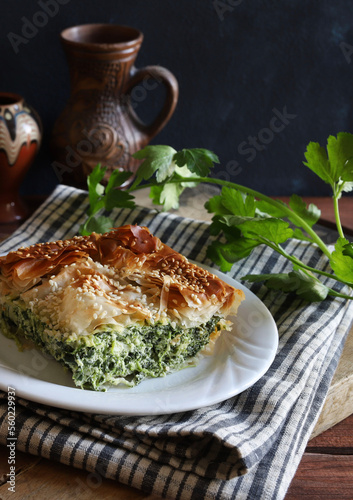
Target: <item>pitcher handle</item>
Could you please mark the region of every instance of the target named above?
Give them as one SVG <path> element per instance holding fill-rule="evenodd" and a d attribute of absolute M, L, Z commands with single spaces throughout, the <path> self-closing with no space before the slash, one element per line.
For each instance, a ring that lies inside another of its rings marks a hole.
<path fill-rule="evenodd" d="M 170 119 L 175 109 L 178 100 L 179 90 L 178 83 L 174 75 L 164 67 L 153 65 L 139 69 L 133 68 L 132 71 L 132 75 L 128 83 L 128 87 L 125 91 L 126 94 L 130 95 L 134 87 L 145 79 L 145 83 L 149 79 L 153 79 L 162 82 L 166 89 L 166 97 L 162 108 L 153 122 L 148 125 L 144 124 L 130 106 L 130 112 L 134 121 L 136 126 L 147 136 L 149 141 L 158 134 Z"/>

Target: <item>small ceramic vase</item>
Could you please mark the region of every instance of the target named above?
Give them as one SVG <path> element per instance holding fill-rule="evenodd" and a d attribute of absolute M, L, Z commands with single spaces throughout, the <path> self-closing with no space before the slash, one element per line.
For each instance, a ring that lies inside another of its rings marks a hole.
<path fill-rule="evenodd" d="M 27 210 L 19 195 L 19 187 L 25 175 L 32 163 L 38 151 L 41 141 L 41 125 L 40 120 L 35 111 L 27 105 L 21 96 L 13 93 L 0 92 L 0 223 L 12 223 L 24 219 L 27 214 Z"/>
<path fill-rule="evenodd" d="M 143 40 L 143 34 L 135 28 L 116 25 L 92 24 L 68 28 L 61 33 L 61 40 L 67 59 L 70 72 L 71 94 L 66 106 L 56 121 L 53 131 L 51 145 L 54 162 L 53 167 L 60 181 L 87 189 L 87 177 L 98 163 L 107 168 L 105 182 L 114 169 L 135 171 L 140 163 L 132 157 L 133 153 L 147 145 L 152 138 L 164 127 L 174 112 L 178 98 L 178 82 L 171 72 L 161 66 L 149 66 L 139 69 L 133 66 Z M 135 113 L 131 98 L 134 92 L 142 99 L 148 98 L 148 90 L 159 83 L 166 88 L 165 100 L 161 110 L 152 123 L 144 124 Z"/>

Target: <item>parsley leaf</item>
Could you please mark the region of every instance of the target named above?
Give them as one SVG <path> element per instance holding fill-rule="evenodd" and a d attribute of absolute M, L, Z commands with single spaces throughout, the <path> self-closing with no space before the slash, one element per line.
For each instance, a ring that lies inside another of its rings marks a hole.
<path fill-rule="evenodd" d="M 331 167 L 327 155 L 325 148 L 321 147 L 319 143 L 314 142 L 310 142 L 307 147 L 307 151 L 304 154 L 307 161 L 302 163 L 309 168 L 325 182 L 331 185 L 335 182 L 335 177 L 333 172 L 331 172 Z"/>
<path fill-rule="evenodd" d="M 255 200 L 253 196 L 246 195 L 238 190 L 233 188 L 223 187 L 220 195 L 216 195 L 211 198 L 205 203 L 205 207 L 209 213 L 214 213 L 218 215 L 231 215 L 229 214 L 244 216 L 255 217 Z"/>
<path fill-rule="evenodd" d="M 353 181 L 353 166 L 352 162 L 353 156 L 353 138 L 352 134 L 342 132 L 337 135 L 337 139 L 333 136 L 329 136 L 327 143 L 327 149 L 331 170 L 334 174 L 333 175 L 336 182 L 340 180 L 345 181 Z"/>
<path fill-rule="evenodd" d="M 335 196 L 339 196 L 340 191 L 349 191 L 352 189 L 353 175 L 353 135 L 345 132 L 341 132 L 337 134 L 337 138 L 333 136 L 329 136 L 327 143 L 327 151 L 317 143 L 310 142 L 308 146 L 305 155 L 306 160 L 305 164 L 325 182 L 331 185 Z M 337 185 L 339 185 L 339 190 L 337 193 Z"/>
<path fill-rule="evenodd" d="M 212 218 L 212 222 L 209 228 L 210 235 L 216 236 L 223 232 L 228 242 L 229 241 L 234 241 L 240 237 L 241 233 L 240 229 L 236 226 L 232 226 L 227 223 L 227 218 L 223 219 L 223 216 L 216 215 Z"/>
<path fill-rule="evenodd" d="M 81 225 L 80 229 L 80 233 L 84 236 L 90 235 L 93 231 L 94 232 L 102 234 L 108 231 L 114 227 L 114 223 L 112 219 L 104 216 L 100 216 L 96 217 L 91 217 L 87 220 L 85 224 Z"/>
<path fill-rule="evenodd" d="M 198 183 L 194 182 L 175 182 L 180 178 L 186 178 L 194 176 L 186 166 L 182 167 L 175 166 L 174 173 L 170 179 L 172 182 L 168 182 L 151 186 L 150 193 L 150 197 L 153 201 L 154 204 L 161 205 L 163 206 L 163 211 L 168 211 L 172 209 L 179 209 L 179 198 L 185 188 L 189 188 L 196 187 Z"/>
<path fill-rule="evenodd" d="M 206 255 L 215 263 L 220 266 L 221 271 L 224 272 L 231 270 L 233 264 L 238 261 L 248 256 L 259 243 L 256 240 L 239 237 L 225 243 L 217 240 L 211 243 L 207 249 Z"/>
<path fill-rule="evenodd" d="M 347 239 L 340 237 L 337 241 L 335 245 L 335 249 L 332 253 L 330 264 L 335 273 L 337 277 L 345 281 L 353 284 L 353 244 L 349 243 Z"/>
<path fill-rule="evenodd" d="M 306 241 L 311 243 L 313 242 L 312 239 L 305 235 L 301 229 L 296 227 L 293 231 L 293 235 L 292 237 L 299 240 Z"/>
<path fill-rule="evenodd" d="M 294 292 L 301 298 L 309 302 L 321 301 L 325 299 L 330 291 L 331 290 L 318 280 L 309 272 L 297 268 L 287 273 L 281 273 L 253 275 L 245 275 L 242 279 L 251 282 L 264 282 L 269 289 L 280 290 L 286 293 L 290 292 Z"/>
<path fill-rule="evenodd" d="M 132 172 L 128 171 L 120 171 L 116 168 L 110 175 L 108 183 L 105 189 L 105 193 L 108 194 L 112 189 L 123 186 L 126 181 L 132 176 Z"/>
<path fill-rule="evenodd" d="M 350 256 L 353 260 L 353 243 L 348 243 L 343 246 L 343 255 Z"/>
<path fill-rule="evenodd" d="M 164 146 L 161 145 L 157 146 L 148 146 L 143 149 L 136 152 L 132 156 L 137 159 L 144 159 L 137 172 L 136 179 L 133 185 L 133 187 L 139 184 L 144 180 L 149 180 L 155 173 L 156 175 L 157 182 L 162 182 L 172 175 L 175 169 L 175 165 L 173 158 L 176 153 L 176 150 L 169 146 Z"/>
<path fill-rule="evenodd" d="M 208 256 L 221 267 L 222 271 L 229 270 L 233 263 L 249 255 L 256 246 L 265 243 L 278 245 L 293 236 L 293 231 L 289 226 L 288 222 L 270 216 L 266 213 L 259 211 L 259 207 L 277 214 L 282 210 L 275 210 L 271 210 L 272 205 L 268 203 L 258 203 L 252 195 L 242 193 L 236 189 L 224 186 L 220 194 L 211 198 L 205 205 L 208 211 L 215 213 L 210 228 L 210 234 L 215 235 L 223 232 L 227 243 L 213 242 L 208 251 Z"/>
<path fill-rule="evenodd" d="M 127 192 L 128 191 L 124 191 L 117 189 L 112 189 L 104 196 L 104 206 L 107 211 L 111 211 L 114 208 L 133 208 L 136 206 L 134 200 L 134 196 Z"/>
<path fill-rule="evenodd" d="M 192 177 L 193 179 L 194 175 L 192 173 L 189 169 L 187 165 L 185 165 L 182 167 L 176 166 L 172 177 L 171 180 L 177 180 L 180 178 L 186 179 Z M 184 187 L 191 187 L 189 188 L 195 187 L 200 183 L 198 182 L 189 182 L 184 180 L 179 183 Z"/>
<path fill-rule="evenodd" d="M 179 205 L 179 197 L 182 192 L 185 188 L 180 184 L 166 184 L 160 185 L 152 186 L 150 192 L 150 197 L 153 201 L 154 204 L 163 205 L 163 210 L 168 211 L 172 209 L 178 209 Z"/>
<path fill-rule="evenodd" d="M 311 227 L 318 222 L 321 215 L 321 210 L 312 203 L 306 208 L 306 204 L 300 196 L 293 194 L 290 198 L 289 205 L 292 210 L 297 214 Z"/>
<path fill-rule="evenodd" d="M 106 232 L 113 227 L 113 223 L 112 219 L 102 215 L 95 218 L 95 214 L 104 208 L 109 211 L 116 207 L 122 207 L 133 208 L 135 205 L 133 198 L 127 191 L 123 191 L 119 189 L 131 176 L 133 172 L 114 170 L 111 174 L 106 188 L 101 182 L 106 172 L 106 167 L 101 167 L 101 165 L 97 165 L 88 177 L 87 181 L 90 207 L 87 212 L 89 218 L 80 227 L 80 234 L 84 235 L 88 235 L 93 232 L 102 233 Z"/>
<path fill-rule="evenodd" d="M 239 191 L 228 187 L 223 187 L 222 192 L 222 202 L 223 206 L 229 210 L 229 212 L 235 215 L 254 217 L 255 215 L 255 201 L 253 196 L 245 195 Z"/>
<path fill-rule="evenodd" d="M 256 213 L 263 216 L 264 215 L 269 215 L 276 218 L 283 218 L 287 217 L 287 212 L 282 208 L 286 206 L 286 204 L 281 200 L 275 200 L 277 201 L 277 205 L 276 206 L 269 203 L 268 201 L 264 200 L 257 200 L 256 203 Z"/>
<path fill-rule="evenodd" d="M 175 163 L 180 167 L 186 165 L 189 170 L 193 173 L 201 177 L 208 176 L 212 167 L 214 163 L 219 163 L 219 160 L 217 156 L 209 150 L 200 148 L 196 148 L 192 149 L 183 149 L 175 154 L 174 159 Z"/>
<path fill-rule="evenodd" d="M 232 213 L 231 211 L 226 208 L 223 204 L 223 199 L 222 195 L 216 195 L 212 197 L 211 197 L 204 205 L 206 209 L 209 213 L 214 213 L 218 215 L 228 215 Z"/>
<path fill-rule="evenodd" d="M 99 163 L 93 170 L 87 179 L 89 198 L 90 207 L 88 211 L 88 215 L 92 215 L 101 209 L 104 205 L 102 198 L 104 191 L 104 186 L 100 183 L 103 179 L 106 171 L 106 167 L 102 168 Z"/>
<path fill-rule="evenodd" d="M 131 176 L 133 172 L 125 171 L 120 171 L 116 169 L 111 174 L 107 185 L 105 189 L 103 199 L 104 207 L 107 211 L 111 211 L 114 208 L 133 208 L 136 206 L 134 201 L 134 197 L 126 191 L 119 189 Z"/>
<path fill-rule="evenodd" d="M 187 177 L 195 177 L 195 174 L 201 176 L 207 176 L 213 166 L 214 162 L 219 162 L 218 158 L 215 154 L 208 150 L 199 148 L 189 149 L 184 149 L 178 152 L 168 146 L 148 146 L 132 155 L 137 159 L 144 159 L 137 172 L 136 179 L 131 189 L 132 190 L 138 186 L 143 180 L 150 180 L 155 174 L 156 184 L 152 186 L 150 196 L 155 204 L 163 205 L 163 210 L 177 209 L 179 206 L 179 198 L 181 194 L 186 187 L 195 187 L 199 182 L 187 182 Z M 179 178 L 184 180 L 178 181 Z"/>
<path fill-rule="evenodd" d="M 278 244 L 282 243 L 293 236 L 293 230 L 289 226 L 288 222 L 275 218 L 257 218 L 259 219 L 248 220 L 242 223 L 239 227 L 245 237 L 246 236 L 256 238 L 260 237 L 273 243 Z"/>
<path fill-rule="evenodd" d="M 294 214 L 298 215 L 301 219 L 290 215 L 286 209 L 287 205 L 281 200 L 276 200 L 276 206 L 271 204 L 264 200 L 260 200 L 256 201 L 256 213 L 263 216 L 267 214 L 277 218 L 287 219 L 296 226 L 303 226 L 303 222 L 307 224 L 311 227 L 318 221 L 321 215 L 321 212 L 312 202 L 307 208 L 305 203 L 301 197 L 295 194 L 291 196 L 289 203 L 289 207 Z M 292 237 L 298 239 L 312 242 L 312 239 L 305 235 L 299 227 L 295 227 Z"/>

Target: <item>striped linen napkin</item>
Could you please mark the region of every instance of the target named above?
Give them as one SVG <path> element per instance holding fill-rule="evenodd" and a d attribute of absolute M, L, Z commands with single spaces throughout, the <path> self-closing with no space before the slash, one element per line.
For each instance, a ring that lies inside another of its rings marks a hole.
<path fill-rule="evenodd" d="M 218 404 L 193 411 L 157 416 L 122 416 L 80 413 L 47 406 L 22 399 L 16 399 L 17 449 L 83 469 L 99 477 L 111 478 L 140 489 L 169 499 L 279 499 L 284 498 L 321 409 L 353 317 L 353 304 L 337 299 L 309 305 L 295 298 L 269 290 L 258 283 L 250 288 L 269 308 L 277 324 L 280 338 L 278 352 L 270 369 L 257 383 L 239 395 Z M 37 242 L 68 238 L 76 234 L 88 206 L 87 192 L 61 185 L 23 226 L 10 238 L 0 245 L 0 254 Z M 113 214 L 117 226 L 129 223 L 145 225 L 164 242 L 191 259 L 208 263 L 205 254 L 210 237 L 207 223 L 141 208 L 115 210 Z M 285 272 L 289 264 L 268 248 L 259 248 L 229 273 L 235 280 L 248 273 Z M 287 251 L 324 270 L 327 265 L 326 260 L 313 248 L 302 242 L 290 242 L 286 247 Z M 6 444 L 8 428 L 6 392 L 0 392 L 0 443 Z"/>

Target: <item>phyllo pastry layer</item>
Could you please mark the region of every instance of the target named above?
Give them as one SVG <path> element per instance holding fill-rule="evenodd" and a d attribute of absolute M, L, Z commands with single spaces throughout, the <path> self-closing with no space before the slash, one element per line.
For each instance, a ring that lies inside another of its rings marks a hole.
<path fill-rule="evenodd" d="M 201 267 L 189 262 L 186 258 L 163 243 L 145 227 L 125 225 L 102 235 L 93 233 L 89 236 L 77 236 L 69 240 L 43 243 L 20 249 L 0 258 L 0 295 L 2 332 L 21 342 L 24 338 L 31 340 L 40 348 L 49 353 L 72 372 L 74 382 L 78 387 L 98 390 L 108 385 L 126 384 L 132 386 L 147 377 L 159 377 L 186 365 L 206 346 L 213 343 L 222 330 L 228 329 L 230 324 L 225 318 L 236 313 L 244 294 Z"/>

